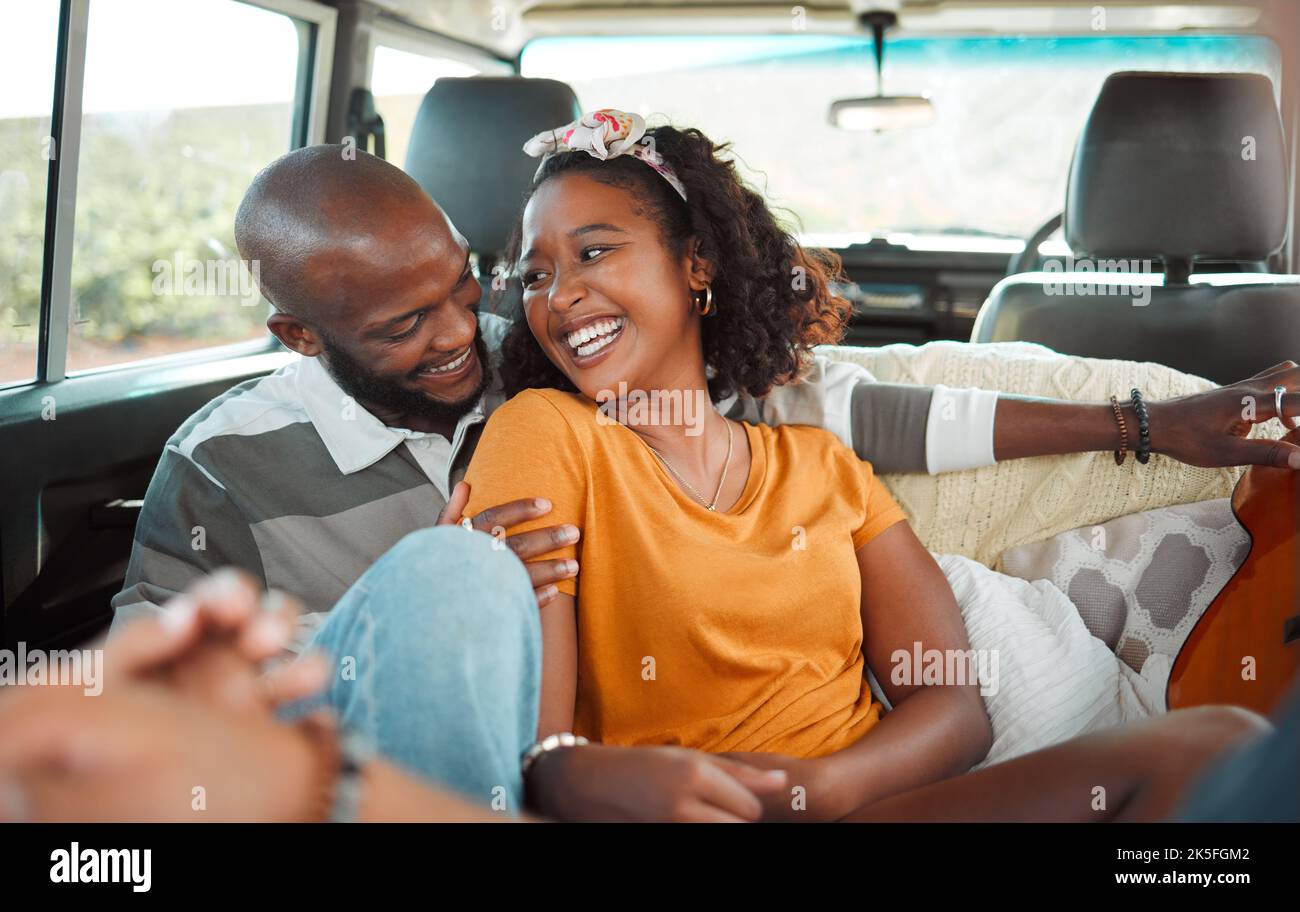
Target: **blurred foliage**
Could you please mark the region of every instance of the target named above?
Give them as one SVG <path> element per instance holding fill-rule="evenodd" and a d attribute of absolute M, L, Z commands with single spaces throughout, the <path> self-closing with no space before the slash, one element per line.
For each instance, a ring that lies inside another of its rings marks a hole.
<path fill-rule="evenodd" d="M 72 281 L 74 332 L 84 341 L 123 348 L 124 361 L 137 342 L 159 337 L 213 345 L 259 335 L 266 315 L 265 302 L 245 307 L 236 288 L 226 295 L 184 293 L 183 275 L 174 276 L 174 294 L 155 294 L 156 261 L 237 261 L 232 224 L 240 200 L 255 173 L 288 149 L 292 115 L 288 104 L 86 115 L 79 159 Z M 36 324 L 38 318 L 47 167 L 46 118 L 0 120 L 0 339 L 35 338 L 12 330 L 14 324 Z"/>

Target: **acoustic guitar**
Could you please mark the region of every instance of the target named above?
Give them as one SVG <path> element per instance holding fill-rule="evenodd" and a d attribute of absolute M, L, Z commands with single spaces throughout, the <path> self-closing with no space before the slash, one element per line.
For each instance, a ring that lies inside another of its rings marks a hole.
<path fill-rule="evenodd" d="M 1300 671 L 1300 471 L 1253 465 L 1246 470 L 1235 487 L 1231 501 L 1233 512 L 1252 540 L 1248 556 L 1195 625 L 1173 664 L 1166 695 L 1169 710 L 1205 704 L 1236 704 L 1268 715 L 1286 694 Z M 1286 441 L 1300 444 L 1300 428 L 1286 434 Z"/>

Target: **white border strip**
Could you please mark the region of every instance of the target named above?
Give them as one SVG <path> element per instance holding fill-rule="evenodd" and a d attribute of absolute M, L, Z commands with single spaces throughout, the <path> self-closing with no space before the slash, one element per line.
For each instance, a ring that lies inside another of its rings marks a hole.
<path fill-rule="evenodd" d="M 71 0 L 67 50 L 62 86 L 62 111 L 58 147 L 53 150 L 58 177 L 56 198 L 45 203 L 55 207 L 54 232 L 51 254 L 48 325 L 45 337 L 44 367 L 36 381 L 43 383 L 54 383 L 66 379 L 68 345 L 72 306 L 71 276 L 74 241 L 78 167 L 82 120 L 89 0 Z"/>

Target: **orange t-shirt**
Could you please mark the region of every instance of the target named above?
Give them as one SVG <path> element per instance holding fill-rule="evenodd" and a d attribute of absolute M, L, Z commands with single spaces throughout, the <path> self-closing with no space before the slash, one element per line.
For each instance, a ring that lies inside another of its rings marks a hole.
<path fill-rule="evenodd" d="M 579 543 L 551 554 L 579 560 L 579 576 L 558 586 L 577 600 L 578 662 L 575 732 L 605 743 L 623 745 L 681 745 L 709 751 L 766 751 L 811 758 L 838 751 L 861 737 L 881 716 L 865 681 L 857 549 L 905 515 L 870 467 L 826 430 L 803 426 L 744 425 L 752 456 L 748 478 L 738 502 L 726 513 L 709 511 L 678 486 L 642 439 L 622 424 L 598 423 L 596 404 L 573 393 L 529 389 L 499 408 L 488 421 L 467 474 L 472 496 L 466 514 L 523 497 L 545 497 L 554 505 L 551 513 L 523 529 L 571 522 L 583 531 Z"/>

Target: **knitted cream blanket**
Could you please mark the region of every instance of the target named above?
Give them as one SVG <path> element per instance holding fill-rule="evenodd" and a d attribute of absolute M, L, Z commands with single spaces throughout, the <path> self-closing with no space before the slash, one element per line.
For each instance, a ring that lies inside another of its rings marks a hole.
<path fill-rule="evenodd" d="M 993 568 L 1005 549 L 1041 540 L 1065 531 L 1146 510 L 1230 495 L 1242 468 L 1208 469 L 1189 466 L 1156 454 L 1145 467 L 1130 458 L 1119 468 L 1109 452 L 1017 459 L 982 468 L 941 474 L 885 474 L 881 478 L 907 513 L 919 538 L 931 551 L 967 556 Z M 878 381 L 992 389 L 1002 392 L 1105 403 L 1113 393 L 1123 401 L 1136 385 L 1150 402 L 1214 388 L 1213 382 L 1154 363 L 1063 356 L 1041 345 L 1021 342 L 981 343 L 938 341 L 919 346 L 896 344 L 875 348 L 837 346 L 818 349 L 831 358 L 862 364 Z M 1254 426 L 1251 436 L 1275 439 L 1286 433 L 1277 420 Z"/>

